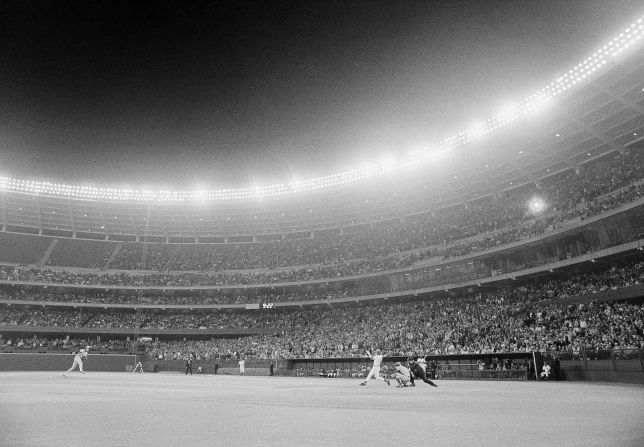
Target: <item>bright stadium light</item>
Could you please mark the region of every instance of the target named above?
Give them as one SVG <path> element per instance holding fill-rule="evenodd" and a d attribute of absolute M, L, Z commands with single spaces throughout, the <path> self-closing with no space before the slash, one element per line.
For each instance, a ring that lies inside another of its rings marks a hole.
<path fill-rule="evenodd" d="M 480 122 L 476 122 L 471 125 L 466 133 L 466 137 L 468 141 L 473 141 L 478 139 L 488 133 L 488 128 L 487 123 Z"/>
<path fill-rule="evenodd" d="M 562 95 L 595 77 L 609 66 L 618 62 L 636 46 L 641 44 L 644 33 L 644 16 L 641 16 L 621 32 L 576 65 L 536 92 L 519 102 L 510 109 L 481 121 L 475 126 L 429 145 L 421 150 L 414 151 L 404 159 L 384 160 L 376 164 L 354 168 L 328 175 L 299 180 L 290 183 L 227 189 L 211 190 L 206 194 L 202 190 L 192 191 L 144 190 L 110 188 L 59 184 L 0 177 L 0 190 L 95 200 L 124 201 L 200 201 L 206 196 L 208 201 L 230 201 L 279 197 L 295 193 L 319 190 L 351 183 L 395 170 L 405 165 L 409 166 L 430 160 L 435 152 L 450 151 L 471 143 L 485 135 L 497 132 L 510 123 L 522 117 L 529 117 L 544 110 L 552 104 L 557 97 Z"/>
<path fill-rule="evenodd" d="M 204 202 L 209 200 L 209 195 L 210 197 L 209 191 L 207 188 L 199 187 L 194 190 L 194 196 L 193 196 L 195 201 Z"/>
<path fill-rule="evenodd" d="M 502 106 L 497 114 L 494 118 L 496 122 L 500 125 L 505 125 L 510 123 L 514 121 L 520 117 L 520 109 L 519 105 L 513 102 L 508 102 Z"/>
<path fill-rule="evenodd" d="M 393 166 L 397 164 L 397 160 L 395 156 L 393 154 L 389 153 L 384 153 L 380 155 L 378 165 L 382 166 L 386 169 L 388 167 Z"/>
<path fill-rule="evenodd" d="M 530 104 L 526 109 L 526 116 L 530 117 L 542 114 L 547 110 L 551 108 L 554 104 L 554 100 L 552 96 L 546 95 L 542 95 L 533 99 Z"/>
<path fill-rule="evenodd" d="M 528 204 L 528 208 L 529 210 L 533 215 L 537 215 L 542 213 L 546 208 L 546 204 L 543 199 L 539 198 L 540 197 L 535 197 L 530 200 Z"/>

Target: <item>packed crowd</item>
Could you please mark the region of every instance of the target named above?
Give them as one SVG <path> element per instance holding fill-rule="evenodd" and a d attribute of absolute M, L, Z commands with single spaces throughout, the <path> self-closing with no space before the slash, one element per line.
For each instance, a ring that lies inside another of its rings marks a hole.
<path fill-rule="evenodd" d="M 321 290 L 317 292 L 307 291 L 274 291 L 270 293 L 248 294 L 233 294 L 222 292 L 217 294 L 159 295 L 122 294 L 118 291 L 111 292 L 100 289 L 90 289 L 84 293 L 58 293 L 32 289 L 28 290 L 21 288 L 0 286 L 0 301 L 28 301 L 88 304 L 155 304 L 162 305 L 166 304 L 181 305 L 195 304 L 204 305 L 223 305 L 257 303 L 267 303 L 305 301 L 324 300 L 328 301 L 355 296 L 355 290 L 351 289 L 343 290 Z"/>
<path fill-rule="evenodd" d="M 519 303 L 508 301 L 494 302 L 501 297 L 495 297 L 490 300 L 481 298 L 470 303 L 447 303 L 439 301 L 422 304 L 404 304 L 376 306 L 365 310 L 350 312 L 340 309 L 320 313 L 315 324 L 308 326 L 300 331 L 268 336 L 253 336 L 233 339 L 157 342 L 150 346 L 150 356 L 156 359 L 181 359 L 191 354 L 203 359 L 236 357 L 265 358 L 318 358 L 363 357 L 366 351 L 379 346 L 390 355 L 410 355 L 414 353 L 441 354 L 491 353 L 510 352 L 603 350 L 608 349 L 644 349 L 644 306 L 635 304 L 590 302 L 565 306 L 545 305 L 538 312 L 526 314 Z"/>
<path fill-rule="evenodd" d="M 324 301 L 330 302 L 339 299 L 357 296 L 356 289 L 348 288 L 340 290 L 333 290 L 322 287 L 317 291 L 299 288 L 279 288 L 275 290 L 264 290 L 260 293 L 230 293 L 230 291 L 209 291 L 205 294 L 153 294 L 145 295 L 136 293 L 124 294 L 117 290 L 89 289 L 81 293 L 63 293 L 40 289 L 8 286 L 0 287 L 0 301 L 26 301 L 98 304 L 131 304 L 162 305 L 166 304 L 181 305 L 224 305 L 237 304 Z M 639 263 L 629 268 L 620 270 L 618 275 L 611 271 L 600 274 L 594 272 L 576 276 L 568 281 L 556 283 L 566 285 L 555 290 L 558 297 L 574 296 L 636 285 L 642 270 Z M 554 289 L 550 289 L 550 294 L 554 294 Z"/>
<path fill-rule="evenodd" d="M 81 338 L 40 337 L 36 335 L 28 338 L 21 337 L 7 338 L 0 333 L 0 349 L 10 349 L 13 351 L 36 351 L 40 350 L 70 352 L 76 351 L 86 346 L 90 346 L 90 349 L 95 352 L 134 352 L 137 347 L 137 343 L 126 339 L 116 339 L 102 340 L 101 337 Z"/>
<path fill-rule="evenodd" d="M 13 266 L 0 265 L 0 280 L 53 284 L 51 285 L 65 284 L 95 286 L 156 287 L 172 287 L 219 286 L 302 282 L 331 278 L 323 275 L 319 277 L 311 272 L 289 271 L 256 274 L 248 273 L 227 274 L 223 273 L 207 274 L 187 273 L 173 274 L 169 273 L 161 274 L 130 275 L 123 273 L 116 274 L 106 273 L 100 274 L 80 272 L 47 270 L 35 268 L 17 268 Z M 441 284 L 430 279 L 423 286 L 438 285 Z"/>
<path fill-rule="evenodd" d="M 11 265 L 0 265 L 0 280 L 54 284 L 59 284 L 140 287 L 180 287 L 267 284 L 309 281 L 347 276 L 340 273 L 340 266 L 328 266 L 316 268 L 305 268 L 293 270 L 263 271 L 250 271 L 198 273 L 188 272 L 141 273 L 107 272 L 93 273 L 82 271 L 37 268 L 29 267 L 18 267 Z M 351 275 L 367 272 L 354 271 L 349 266 L 344 273 Z"/>
<path fill-rule="evenodd" d="M 582 220 L 644 197 L 644 184 L 642 180 L 644 151 L 633 150 L 630 154 L 615 153 L 585 165 L 580 173 L 567 172 L 548 180 L 539 186 L 529 185 L 498 199 L 489 199 L 398 220 L 348 228 L 340 235 L 329 232 L 315 233 L 312 239 L 242 244 L 151 244 L 123 243 L 108 267 L 121 272 L 94 273 L 0 266 L 0 280 L 24 281 L 89 285 L 189 287 L 281 283 L 338 278 L 407 268 L 421 261 L 446 259 L 470 254 L 543 234 L 576 220 Z M 533 215 L 526 205 L 533 196 L 541 196 L 548 205 L 546 212 L 539 216 Z"/>
<path fill-rule="evenodd" d="M 0 325 L 9 330 L 13 327 L 31 327 L 46 328 L 50 327 L 65 328 L 111 328 L 132 329 L 136 328 L 147 329 L 209 329 L 290 328 L 298 328 L 306 324 L 306 314 L 294 312 L 281 313 L 239 312 L 228 310 L 202 312 L 185 309 L 179 312 L 170 312 L 155 310 L 136 312 L 131 309 L 109 311 L 90 309 L 78 309 L 66 307 L 56 308 L 37 306 L 32 307 L 0 305 Z"/>
<path fill-rule="evenodd" d="M 642 196 L 641 185 L 634 183 L 642 180 L 642 152 L 635 150 L 629 155 L 614 154 L 596 161 L 584 167 L 581 173 L 570 173 L 549 183 L 547 179 L 538 187 L 534 185 L 509 193 L 507 197 L 448 208 L 404 219 L 348 228 L 340 235 L 317 231 L 312 239 L 247 244 L 201 245 L 124 243 L 108 267 L 114 269 L 133 270 L 150 269 L 162 271 L 213 271 L 306 266 L 330 266 L 342 264 L 342 275 L 403 267 L 431 256 L 454 256 L 537 235 L 554 228 L 569 219 L 588 217 Z M 536 219 L 525 205 L 535 195 L 543 198 L 550 208 L 550 214 Z M 456 241 L 479 235 L 486 235 L 482 240 L 452 245 Z M 407 253 L 420 247 L 429 247 L 425 251 Z M 333 273 L 325 273 L 329 276 L 338 276 Z M 604 196 L 612 191 L 615 195 Z"/>
<path fill-rule="evenodd" d="M 587 297 L 597 292 L 644 284 L 644 262 L 640 261 L 599 272 L 577 274 L 561 279 L 527 281 L 447 298 L 439 298 L 401 303 L 364 304 L 345 307 L 279 309 L 249 312 L 184 310 L 179 312 L 145 310 L 138 315 L 131 311 L 92 312 L 87 309 L 56 309 L 0 305 L 0 326 L 67 327 L 112 327 L 133 328 L 138 322 L 139 328 L 176 329 L 264 328 L 270 335 L 194 341 L 156 342 L 149 346 L 151 357 L 159 359 L 179 359 L 193 352 L 200 358 L 245 356 L 255 358 L 360 357 L 367 348 L 379 347 L 394 355 L 407 355 L 414 352 L 440 353 L 482 353 L 557 350 L 621 349 L 644 349 L 644 305 L 635 303 L 596 302 Z M 561 299 L 583 295 L 587 298 L 568 305 Z"/>
<path fill-rule="evenodd" d="M 345 228 L 342 235 L 316 231 L 312 239 L 246 244 L 188 246 L 161 244 L 124 244 L 108 268 L 127 270 L 152 269 L 162 271 L 213 271 L 306 266 L 329 266 L 342 265 L 340 273 L 327 273 L 330 277 L 409 266 L 417 260 L 432 257 L 452 257 L 539 235 L 572 219 L 587 218 L 644 196 L 644 189 L 640 183 L 644 169 L 644 154 L 634 148 L 630 154 L 614 153 L 584 165 L 579 173 L 567 171 L 563 177 L 557 176 L 543 181 L 540 185 L 531 185 L 509 192 L 505 197 L 480 201 L 396 220 Z M 526 205 L 535 195 L 548 204 L 549 212 L 537 218 Z M 482 239 L 463 243 L 457 241 L 479 235 L 486 235 Z M 410 252 L 424 246 L 426 250 Z"/>

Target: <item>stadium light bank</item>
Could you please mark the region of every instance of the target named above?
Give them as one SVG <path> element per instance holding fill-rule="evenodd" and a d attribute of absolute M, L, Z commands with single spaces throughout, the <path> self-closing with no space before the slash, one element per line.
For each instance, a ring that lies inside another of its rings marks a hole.
<path fill-rule="evenodd" d="M 376 176 L 406 166 L 428 161 L 434 154 L 443 153 L 468 144 L 490 134 L 495 133 L 507 125 L 523 117 L 527 117 L 543 108 L 557 97 L 593 77 L 610 63 L 616 63 L 627 50 L 640 43 L 644 34 L 644 14 L 597 50 L 552 82 L 516 104 L 466 130 L 451 136 L 441 141 L 410 153 L 407 157 L 364 166 L 328 175 L 271 185 L 212 190 L 178 191 L 125 189 L 59 184 L 55 183 L 0 177 L 0 190 L 93 200 L 167 202 L 193 201 L 197 202 L 212 201 L 233 201 L 287 196 L 295 193 L 319 190 L 350 183 Z"/>

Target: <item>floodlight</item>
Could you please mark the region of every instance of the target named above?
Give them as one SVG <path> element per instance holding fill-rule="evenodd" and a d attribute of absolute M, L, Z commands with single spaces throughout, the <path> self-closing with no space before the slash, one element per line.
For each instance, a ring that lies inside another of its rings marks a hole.
<path fill-rule="evenodd" d="M 487 128 L 486 123 L 478 122 L 474 122 L 469 128 L 466 134 L 468 141 L 473 141 L 481 137 L 487 133 Z"/>
<path fill-rule="evenodd" d="M 203 202 L 208 200 L 210 195 L 208 189 L 204 188 L 197 188 L 196 190 L 195 188 L 192 198 L 197 201 Z"/>
<path fill-rule="evenodd" d="M 520 108 L 518 104 L 512 102 L 508 102 L 501 107 L 499 113 L 495 117 L 495 119 L 499 124 L 504 125 L 517 119 L 520 115 Z"/>
<path fill-rule="evenodd" d="M 535 115 L 540 113 L 549 108 L 553 103 L 553 96 L 545 92 L 541 91 L 531 97 L 530 97 L 525 106 L 524 110 L 526 114 L 531 115 Z"/>
<path fill-rule="evenodd" d="M 391 169 L 393 167 L 397 164 L 397 161 L 394 155 L 390 153 L 385 153 L 380 156 L 378 165 L 380 169 L 387 170 Z"/>
<path fill-rule="evenodd" d="M 541 198 L 535 197 L 530 200 L 528 206 L 529 209 L 532 214 L 536 215 L 541 213 L 545 210 L 546 206 L 545 202 Z"/>
<path fill-rule="evenodd" d="M 443 150 L 438 150 L 431 153 L 429 157 L 433 161 L 431 162 L 436 162 L 443 161 L 447 159 L 451 151 L 448 149 L 441 149 Z"/>
<path fill-rule="evenodd" d="M 93 200 L 142 201 L 182 201 L 203 200 L 220 201 L 241 200 L 283 196 L 297 192 L 312 191 L 347 184 L 384 173 L 406 165 L 415 165 L 420 161 L 427 160 L 432 153 L 447 151 L 466 145 L 490 133 L 495 132 L 511 122 L 524 116 L 540 112 L 549 107 L 555 98 L 592 77 L 610 62 L 618 61 L 627 50 L 642 40 L 644 33 L 644 16 L 641 16 L 620 33 L 579 63 L 538 91 L 516 104 L 503 109 L 500 113 L 474 125 L 466 131 L 462 131 L 434 144 L 413 152 L 403 160 L 385 158 L 378 163 L 351 169 L 329 175 L 294 181 L 287 184 L 276 184 L 233 189 L 180 191 L 119 189 L 72 185 L 65 185 L 0 177 L 0 189 L 33 194 L 41 194 Z"/>

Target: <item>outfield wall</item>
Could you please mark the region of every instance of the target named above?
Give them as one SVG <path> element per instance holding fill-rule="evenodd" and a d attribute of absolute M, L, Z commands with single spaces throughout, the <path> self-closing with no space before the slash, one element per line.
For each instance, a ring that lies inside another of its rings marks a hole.
<path fill-rule="evenodd" d="M 214 374 L 229 375 L 239 375 L 239 364 L 237 359 L 221 359 L 219 360 L 193 360 L 192 368 L 193 374 L 197 374 L 199 366 L 201 366 L 203 374 Z M 266 376 L 270 374 L 270 364 L 273 363 L 274 375 L 288 375 L 283 373 L 287 366 L 287 360 L 273 360 L 247 359 L 245 363 L 245 375 L 262 376 Z M 185 360 L 161 360 L 154 362 L 149 360 L 143 363 L 145 371 L 170 372 L 176 372 L 185 373 Z"/>
<path fill-rule="evenodd" d="M 562 352 L 552 353 L 534 353 L 538 372 L 545 361 L 551 363 L 554 357 L 561 359 L 558 374 L 552 371 L 554 380 L 585 381 L 596 381 L 644 384 L 644 350 L 627 350 L 623 351 L 583 351 L 579 353 Z M 303 376 L 317 376 L 324 372 L 338 371 L 337 377 L 364 377 L 373 362 L 367 358 L 342 358 L 334 359 L 264 360 L 247 359 L 245 367 L 245 375 L 269 375 L 272 362 L 274 375 Z M 536 380 L 535 368 L 530 365 L 525 369 L 514 371 L 479 371 L 476 363 L 477 359 L 496 358 L 511 358 L 530 362 L 533 353 L 512 353 L 508 354 L 483 354 L 427 356 L 426 360 L 437 362 L 437 375 L 439 379 L 493 380 Z M 84 366 L 85 371 L 120 372 L 131 371 L 137 360 L 142 361 L 145 371 L 185 373 L 185 360 L 160 360 L 155 362 L 143 355 L 125 354 L 90 354 Z M 0 353 L 0 371 L 64 371 L 70 368 L 74 359 L 74 354 L 62 353 L 33 353 Z M 238 359 L 222 359 L 218 360 L 193 360 L 193 373 L 196 374 L 200 365 L 204 374 L 214 374 L 216 368 L 218 374 L 239 375 Z M 393 361 L 405 361 L 405 357 L 388 357 L 383 364 L 384 373 L 393 372 Z"/>
<path fill-rule="evenodd" d="M 72 366 L 74 359 L 74 354 L 52 353 L 0 353 L 0 371 L 65 371 Z M 83 362 L 85 370 L 89 372 L 93 371 L 110 372 L 122 372 L 131 371 L 136 362 L 136 356 L 124 354 L 90 354 L 87 360 Z"/>

